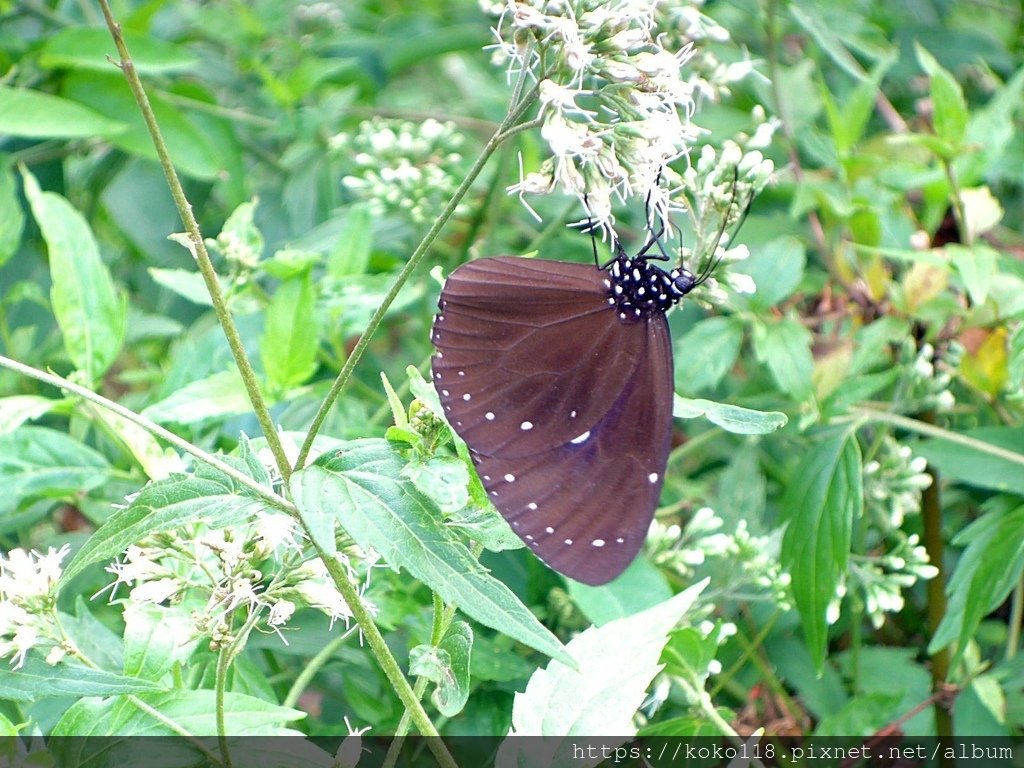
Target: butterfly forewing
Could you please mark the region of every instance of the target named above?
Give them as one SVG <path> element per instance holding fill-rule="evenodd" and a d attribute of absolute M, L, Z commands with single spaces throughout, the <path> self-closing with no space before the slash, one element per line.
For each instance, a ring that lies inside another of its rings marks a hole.
<path fill-rule="evenodd" d="M 434 382 L 449 422 L 474 450 L 483 455 L 528 456 L 563 445 L 590 429 L 607 413 L 637 366 L 641 354 L 634 325 L 615 321 L 603 272 L 592 266 L 504 257 L 471 262 L 452 272 L 443 289 L 432 337 L 438 352 L 432 362 Z"/>
<path fill-rule="evenodd" d="M 433 360 L 434 383 L 449 422 L 465 441 L 492 502 L 534 552 L 554 569 L 585 583 L 601 584 L 620 574 L 640 549 L 661 490 L 671 436 L 672 352 L 664 312 L 622 320 L 613 302 L 608 273 L 593 266 L 501 256 L 472 262 L 454 271 L 444 286 L 432 338 L 438 351 Z"/>

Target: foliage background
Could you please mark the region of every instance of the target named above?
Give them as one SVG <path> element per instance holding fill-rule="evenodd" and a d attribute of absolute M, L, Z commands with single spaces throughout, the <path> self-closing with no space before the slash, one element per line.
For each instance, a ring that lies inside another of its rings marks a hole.
<path fill-rule="evenodd" d="M 520 550 L 486 554 L 483 561 L 563 642 L 591 624 L 637 612 L 710 573 L 713 584 L 690 625 L 672 635 L 661 658 L 667 665 L 637 721 L 649 732 L 666 735 L 766 727 L 772 733 L 868 734 L 894 724 L 911 733 L 1018 733 L 1024 720 L 1019 633 L 1024 604 L 1023 280 L 1020 232 L 1024 175 L 1022 9 L 1011 2 L 736 2 L 704 7 L 733 39 L 710 45 L 724 63 L 752 57 L 757 72 L 695 117 L 712 144 L 756 126 L 756 106 L 781 122 L 768 153 L 781 171 L 753 206 L 742 232 L 758 294 L 709 311 L 692 303 L 672 315 L 678 393 L 790 416 L 783 431 L 751 439 L 698 419 L 681 420 L 660 515 L 668 534 L 621 584 L 599 595 L 566 583 Z M 294 4 L 265 1 L 114 3 L 187 195 L 206 236 L 220 232 L 214 263 L 277 425 L 301 434 L 396 274 L 507 108 L 509 87 L 485 54 L 491 21 L 471 2 Z M 189 251 L 167 237 L 183 229 L 132 96 L 107 56 L 115 50 L 92 3 L 0 2 L 0 342 L 5 357 L 71 377 L 210 451 L 237 452 L 240 434 L 260 434 Z M 6 551 L 70 544 L 76 551 L 171 456 L 86 403 L 9 369 L 0 369 L 0 534 Z M 333 439 L 381 438 L 395 416 L 380 378 L 381 371 L 409 404 L 408 365 L 427 370 L 429 328 L 439 288 L 429 269 L 448 271 L 472 256 L 538 251 L 548 257 L 587 260 L 590 243 L 562 225 L 580 217 L 575 200 L 538 200 L 539 224 L 504 189 L 517 180 L 517 152 L 528 169 L 545 156 L 538 134 L 526 132 L 500 149 L 390 310 L 321 431 Z M 261 703 L 234 720 L 259 733 L 290 725 L 309 734 L 345 733 L 345 719 L 383 734 L 399 730 L 405 708 L 367 647 L 353 639 L 311 665 L 328 640 L 328 622 L 314 611 L 299 611 L 286 636 L 254 633 L 233 663 L 227 689 Z M 427 705 L 442 733 L 501 734 L 511 725 L 514 697 L 546 657 L 476 624 L 462 710 L 454 719 Z M 349 183 L 383 160 L 366 120 L 395 119 L 421 126 L 428 117 L 455 124 L 438 153 L 420 159 L 441 175 L 372 210 Z M 57 686 L 16 669 L 1 671 L 4 726 L 72 733 L 97 720 L 95 711 L 67 713 L 95 680 L 72 668 Z M 367 591 L 390 649 L 405 669 L 411 648 L 431 644 L 435 605 L 429 588 L 402 573 L 377 569 Z M 125 630 L 122 607 L 88 599 L 111 578 L 96 562 L 63 586 L 58 604 L 104 673 L 119 673 Z M 217 656 L 202 643 L 145 680 L 174 681 L 155 708 L 181 716 L 209 709 Z M 767 562 L 717 557 L 706 535 L 735 535 L 741 523 L 775 545 Z M 917 535 L 941 571 L 929 583 L 906 577 Z M 705 504 L 717 513 L 721 528 L 694 529 Z M 749 564 L 760 581 L 733 583 L 737 561 Z M 373 157 L 362 167 L 351 147 L 365 139 Z M 679 548 L 708 555 L 704 564 L 679 560 Z M 33 190 L 34 179 L 81 215 Z M 290 685 L 305 669 L 312 673 L 294 699 Z M 792 576 L 788 593 L 776 594 L 780 572 Z M 702 615 L 730 631 L 700 631 Z M 928 481 L 906 451 L 929 461 Z M 148 727 L 114 718 L 111 731 Z"/>

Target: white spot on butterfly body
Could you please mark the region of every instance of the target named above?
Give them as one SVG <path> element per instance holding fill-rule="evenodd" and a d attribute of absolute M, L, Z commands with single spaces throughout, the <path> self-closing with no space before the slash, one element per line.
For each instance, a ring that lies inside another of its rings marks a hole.
<path fill-rule="evenodd" d="M 570 441 L 573 444 L 580 444 L 586 441 L 592 433 L 588 430 Z"/>
<path fill-rule="evenodd" d="M 646 290 L 644 287 L 640 287 L 637 291 L 637 295 L 642 296 L 645 294 Z"/>
<path fill-rule="evenodd" d="M 520 430 L 527 431 L 532 429 L 534 425 L 529 421 L 523 421 L 520 426 Z"/>
<path fill-rule="evenodd" d="M 606 279 L 602 281 L 604 282 L 603 283 L 606 288 L 611 287 L 611 283 L 610 280 Z"/>
<path fill-rule="evenodd" d="M 659 477 L 658 473 L 649 473 L 648 478 L 649 482 L 653 484 L 657 482 Z"/>
<path fill-rule="evenodd" d="M 489 421 L 490 421 L 494 420 L 495 416 L 496 415 L 492 412 L 486 412 L 485 415 L 485 419 Z"/>
<path fill-rule="evenodd" d="M 510 483 L 514 482 L 516 478 L 515 475 L 511 474 L 512 473 L 508 473 L 504 475 L 504 477 L 505 481 Z"/>
<path fill-rule="evenodd" d="M 592 546 L 595 547 L 599 548 L 604 546 L 606 542 L 602 539 L 596 539 L 592 541 Z"/>
<path fill-rule="evenodd" d="M 538 505 L 534 502 L 530 502 L 527 506 L 531 511 L 534 511 L 538 509 Z"/>
<path fill-rule="evenodd" d="M 608 304 L 610 305 L 614 305 L 615 303 L 615 302 L 614 298 L 610 297 L 608 299 Z"/>
<path fill-rule="evenodd" d="M 614 288 L 614 292 L 616 295 L 620 295 L 623 293 L 623 289 L 621 285 L 616 284 Z"/>
<path fill-rule="evenodd" d="M 639 269 L 633 269 L 632 275 L 634 281 L 638 281 L 641 279 L 641 275 Z"/>
<path fill-rule="evenodd" d="M 471 399 L 471 394 L 467 393 L 462 396 L 463 401 L 470 401 Z"/>

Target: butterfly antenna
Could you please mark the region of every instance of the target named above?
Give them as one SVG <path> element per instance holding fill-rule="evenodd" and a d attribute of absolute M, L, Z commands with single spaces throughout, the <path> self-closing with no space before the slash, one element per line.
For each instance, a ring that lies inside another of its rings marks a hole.
<path fill-rule="evenodd" d="M 732 196 L 729 207 L 723 215 L 721 224 L 711 251 L 712 255 L 705 265 L 700 274 L 695 280 L 695 285 L 703 284 L 711 276 L 721 263 L 725 256 L 716 256 L 721 241 L 730 225 L 730 217 L 737 204 L 738 169 L 733 168 L 734 178 Z M 737 221 L 733 234 L 739 231 L 745 220 L 752 204 L 752 194 L 745 202 L 742 213 Z"/>
<path fill-rule="evenodd" d="M 596 244 L 596 239 L 594 233 L 594 225 L 591 216 L 587 195 L 584 194 L 583 199 L 585 207 L 587 211 L 587 230 L 591 238 L 594 262 L 599 269 L 602 268 L 600 264 Z"/>
<path fill-rule="evenodd" d="M 671 261 L 670 257 L 667 253 L 660 239 L 665 230 L 665 225 L 663 220 L 656 232 L 651 221 L 651 211 L 650 206 L 653 188 L 648 191 L 645 201 L 645 214 L 646 226 L 651 238 L 647 242 L 639 251 L 636 255 L 637 259 L 645 257 L 661 261 Z M 659 256 L 647 256 L 648 251 L 655 245 L 657 245 L 661 255 Z M 655 184 L 656 187 L 660 182 L 662 171 L 659 169 Z"/>

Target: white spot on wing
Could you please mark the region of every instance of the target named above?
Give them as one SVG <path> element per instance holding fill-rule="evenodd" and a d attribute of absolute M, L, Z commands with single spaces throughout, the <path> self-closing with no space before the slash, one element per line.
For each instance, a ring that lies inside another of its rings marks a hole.
<path fill-rule="evenodd" d="M 465 401 L 469 401 L 471 400 L 471 396 L 468 392 L 461 397 Z"/>
<path fill-rule="evenodd" d="M 532 511 L 533 511 L 537 510 L 538 506 L 535 502 L 531 502 L 526 506 Z"/>
<path fill-rule="evenodd" d="M 591 434 L 592 433 L 588 430 L 570 441 L 573 444 L 581 444 L 588 440 Z"/>
<path fill-rule="evenodd" d="M 576 410 L 572 410 L 570 413 L 570 418 L 576 418 L 577 414 L 577 412 Z"/>
<path fill-rule="evenodd" d="M 445 389 L 442 390 L 442 395 L 446 397 L 450 395 L 450 394 L 449 390 Z"/>
<path fill-rule="evenodd" d="M 573 544 L 573 540 L 571 539 L 565 539 L 564 542 L 565 545 L 570 546 Z"/>
<path fill-rule="evenodd" d="M 485 415 L 485 419 L 489 421 L 494 420 L 495 416 L 496 415 L 492 412 L 486 412 Z"/>
<path fill-rule="evenodd" d="M 549 534 L 553 534 L 554 532 L 554 528 L 550 526 L 549 526 L 545 528 L 545 531 Z"/>
<path fill-rule="evenodd" d="M 508 473 L 504 475 L 504 477 L 505 481 L 510 483 L 515 481 L 515 477 L 512 473 Z"/>
<path fill-rule="evenodd" d="M 649 482 L 653 484 L 657 482 L 659 477 L 658 473 L 649 473 L 648 478 Z"/>
<path fill-rule="evenodd" d="M 531 430 L 534 426 L 532 422 L 528 421 L 523 421 L 520 426 L 520 430 L 526 431 Z"/>
<path fill-rule="evenodd" d="M 457 372 L 460 377 L 464 377 L 465 376 L 465 372 L 461 370 Z"/>
<path fill-rule="evenodd" d="M 619 537 L 617 538 L 616 539 L 616 543 L 620 544 L 624 543 L 624 538 L 620 537 Z"/>
<path fill-rule="evenodd" d="M 596 539 L 592 541 L 592 546 L 599 548 L 604 546 L 606 542 L 602 539 Z"/>

